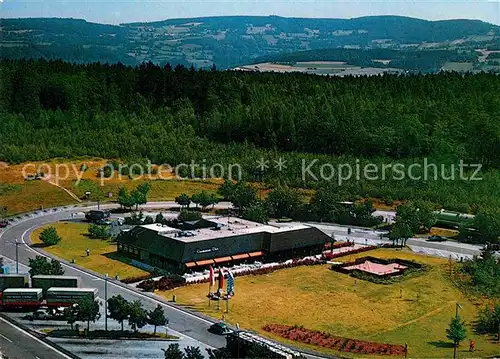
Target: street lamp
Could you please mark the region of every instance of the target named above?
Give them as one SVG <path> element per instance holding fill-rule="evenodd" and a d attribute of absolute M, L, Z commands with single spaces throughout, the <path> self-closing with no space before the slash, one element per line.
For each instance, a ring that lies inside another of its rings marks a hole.
<path fill-rule="evenodd" d="M 107 318 L 108 320 L 107 309 L 108 291 L 108 284 L 109 276 L 107 272 L 104 277 L 104 301 L 105 327 L 105 331 L 107 331 Z M 97 281 L 101 280 L 99 277 L 98 279 L 94 279 L 93 281 Z"/>
<path fill-rule="evenodd" d="M 18 248 L 22 243 L 17 240 L 19 239 L 16 239 L 15 242 L 5 242 L 8 243 L 10 245 L 15 245 L 16 247 L 16 274 L 19 274 L 19 252 Z"/>
<path fill-rule="evenodd" d="M 105 318 L 105 331 L 107 331 L 107 317 L 108 319 L 107 313 L 107 309 L 108 291 L 107 289 L 108 285 L 107 286 L 109 277 L 107 272 L 105 275 L 105 302 L 104 306 Z"/>
<path fill-rule="evenodd" d="M 458 319 L 458 311 L 459 309 L 463 309 L 463 308 L 457 301 L 456 306 L 456 310 L 455 319 Z M 456 359 L 456 355 L 457 345 L 458 344 L 454 343 L 454 350 L 453 359 Z"/>

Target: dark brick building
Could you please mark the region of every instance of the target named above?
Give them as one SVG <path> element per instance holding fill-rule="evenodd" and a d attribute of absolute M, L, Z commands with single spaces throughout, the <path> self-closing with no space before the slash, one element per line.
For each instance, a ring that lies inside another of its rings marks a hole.
<path fill-rule="evenodd" d="M 190 230 L 182 230 L 159 224 L 141 225 L 120 234 L 117 238 L 118 251 L 122 254 L 153 266 L 180 273 L 213 265 L 224 265 L 241 262 L 259 260 L 264 262 L 302 257 L 321 253 L 325 243 L 330 240 L 328 236 L 316 228 L 303 225 L 281 227 L 270 225 L 264 225 L 236 218 L 229 218 L 206 218 L 194 225 L 190 223 Z"/>

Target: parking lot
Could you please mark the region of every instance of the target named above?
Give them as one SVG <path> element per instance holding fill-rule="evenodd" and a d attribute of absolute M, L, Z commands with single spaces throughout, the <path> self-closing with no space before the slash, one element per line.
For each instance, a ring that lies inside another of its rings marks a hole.
<path fill-rule="evenodd" d="M 138 359 L 136 358 L 164 359 L 164 352 L 160 349 L 166 349 L 170 343 L 178 343 L 181 349 L 190 346 L 199 346 L 199 342 L 195 342 L 181 333 L 164 327 L 157 327 L 157 333 L 165 333 L 167 330 L 169 335 L 179 336 L 180 340 L 176 341 L 142 340 L 117 340 L 99 339 L 71 338 L 55 338 L 48 337 L 48 339 L 83 359 Z M 4 313 L 30 329 L 41 332 L 45 329 L 70 329 L 70 325 L 64 320 L 29 320 L 25 318 L 30 312 L 12 312 L 10 313 Z M 105 326 L 104 316 L 101 316 L 100 320 L 90 324 L 90 330 L 104 330 Z M 117 321 L 108 318 L 108 330 L 120 330 L 121 326 Z M 155 327 L 147 325 L 139 331 L 153 333 Z M 203 354 L 207 357 L 205 349 L 210 347 L 200 347 Z M 78 322 L 81 328 L 86 328 L 86 323 Z M 125 330 L 129 329 L 125 321 Z"/>

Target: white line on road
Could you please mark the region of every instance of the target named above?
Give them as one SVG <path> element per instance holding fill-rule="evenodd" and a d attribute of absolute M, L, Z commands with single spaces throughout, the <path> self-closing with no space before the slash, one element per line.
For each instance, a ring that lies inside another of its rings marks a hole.
<path fill-rule="evenodd" d="M 5 336 L 1 334 L 0 333 L 0 337 L 1 337 L 11 343 L 12 343 L 14 342 Z"/>
<path fill-rule="evenodd" d="M 72 359 L 71 357 L 61 352 L 60 351 L 41 340 L 29 333 L 18 327 L 6 320 L 0 317 L 0 321 L 1 321 L 9 325 L 18 331 L 31 338 L 38 342 L 44 346 L 55 352 L 61 356 L 67 359 Z"/>

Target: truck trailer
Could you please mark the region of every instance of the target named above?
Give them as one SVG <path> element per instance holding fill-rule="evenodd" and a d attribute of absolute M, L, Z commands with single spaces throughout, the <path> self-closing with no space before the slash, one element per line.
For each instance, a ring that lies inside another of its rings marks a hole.
<path fill-rule="evenodd" d="M 28 287 L 29 281 L 29 275 L 27 274 L 0 274 L 0 292 L 6 289 L 11 288 L 24 288 Z"/>
<path fill-rule="evenodd" d="M 39 307 L 42 303 L 42 289 L 38 288 L 9 288 L 2 291 L 1 303 L 3 308 L 16 308 L 23 307 L 21 308 L 32 307 Z"/>
<path fill-rule="evenodd" d="M 46 296 L 47 290 L 50 288 L 58 287 L 71 288 L 78 288 L 82 278 L 75 276 L 51 275 L 36 275 L 31 278 L 32 284 L 32 288 L 41 288 L 43 291 L 43 295 Z"/>
<path fill-rule="evenodd" d="M 46 300 L 46 305 L 49 307 L 60 307 L 71 306 L 83 298 L 88 297 L 94 300 L 98 298 L 98 290 L 95 288 L 65 288 L 55 287 L 47 289 Z"/>

